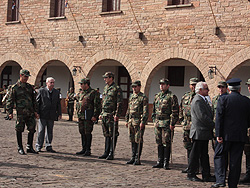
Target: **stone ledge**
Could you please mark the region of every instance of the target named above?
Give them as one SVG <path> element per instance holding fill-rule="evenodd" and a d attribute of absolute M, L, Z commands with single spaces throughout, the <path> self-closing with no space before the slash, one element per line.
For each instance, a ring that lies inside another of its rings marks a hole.
<path fill-rule="evenodd" d="M 57 20 L 66 19 L 66 16 L 63 16 L 59 17 L 52 17 L 48 18 L 49 21 L 53 20 Z"/>
<path fill-rule="evenodd" d="M 192 2 L 191 4 L 187 4 L 175 5 L 169 5 L 164 8 L 166 9 L 178 8 L 191 7 L 193 6 Z"/>
<path fill-rule="evenodd" d="M 5 22 L 5 25 L 18 24 L 22 23 L 20 22 L 22 21 L 7 21 L 9 22 Z"/>
<path fill-rule="evenodd" d="M 103 15 L 116 14 L 120 14 L 124 12 L 122 11 L 112 11 L 108 12 L 101 12 L 98 14 Z"/>

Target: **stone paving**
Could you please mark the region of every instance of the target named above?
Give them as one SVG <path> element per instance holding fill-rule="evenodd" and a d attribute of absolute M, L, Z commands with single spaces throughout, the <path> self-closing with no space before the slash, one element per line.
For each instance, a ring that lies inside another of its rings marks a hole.
<path fill-rule="evenodd" d="M 151 167 L 156 163 L 157 157 L 157 148 L 155 142 L 152 124 L 150 122 L 146 129 L 144 139 L 144 146 L 141 159 L 142 165 L 140 166 L 126 165 L 125 163 L 129 160 L 131 153 L 130 144 L 128 138 L 127 129 L 121 120 L 119 130 L 120 134 L 115 154 L 115 160 L 110 161 L 97 158 L 104 153 L 104 139 L 100 123 L 94 127 L 93 135 L 92 156 L 88 157 L 74 155 L 76 151 L 81 151 L 80 138 L 76 121 L 72 122 L 66 122 L 66 116 L 61 120 L 55 123 L 54 132 L 53 147 L 58 153 L 49 153 L 44 151 L 39 153 L 38 155 L 30 154 L 22 156 L 17 153 L 17 147 L 14 126 L 14 120 L 9 121 L 3 120 L 4 114 L 0 114 L 0 144 L 1 148 L 0 157 L 0 187 L 79 187 L 159 187 L 178 187 L 182 188 L 191 187 L 210 187 L 213 183 L 203 183 L 193 182 L 186 180 L 186 174 L 182 174 L 181 170 L 187 167 L 186 151 L 183 147 L 182 142 L 182 134 L 181 127 L 176 127 L 173 145 L 173 164 L 170 165 L 171 170 L 157 169 Z M 213 152 L 210 146 L 210 156 L 211 170 L 213 174 Z M 27 129 L 23 134 L 23 141 L 25 147 L 27 140 Z M 245 157 L 243 161 L 242 176 L 245 174 Z M 249 185 L 239 185 L 239 187 L 249 187 Z"/>

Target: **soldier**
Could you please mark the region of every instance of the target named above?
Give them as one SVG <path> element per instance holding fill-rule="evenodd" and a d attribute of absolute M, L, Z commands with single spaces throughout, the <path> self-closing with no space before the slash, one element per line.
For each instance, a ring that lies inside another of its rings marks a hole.
<path fill-rule="evenodd" d="M 22 155 L 26 154 L 25 153 L 23 149 L 22 140 L 22 132 L 24 131 L 25 125 L 26 124 L 29 133 L 28 134 L 27 149 L 27 153 L 31 153 L 38 154 L 33 148 L 33 143 L 34 133 L 36 132 L 35 128 L 36 126 L 36 122 L 35 118 L 39 118 L 38 114 L 37 113 L 38 109 L 36 99 L 35 92 L 32 86 L 27 81 L 31 73 L 27 70 L 23 69 L 21 70 L 20 71 L 20 79 L 17 83 L 12 86 L 10 95 L 7 101 L 7 105 L 6 106 L 9 117 L 11 120 L 13 117 L 13 111 L 14 105 L 16 106 L 17 116 L 16 124 L 15 128 L 16 132 L 18 147 L 18 153 Z"/>
<path fill-rule="evenodd" d="M 196 93 L 195 92 L 195 87 L 198 82 L 198 78 L 191 78 L 189 82 L 190 84 L 189 86 L 191 91 L 186 92 L 182 98 L 181 100 L 180 107 L 179 119 L 181 124 L 183 127 L 183 141 L 184 147 L 187 151 L 187 156 L 189 162 L 189 158 L 190 152 L 192 148 L 192 143 L 190 138 L 189 137 L 190 130 L 191 126 L 191 103 Z M 186 173 L 188 172 L 188 168 L 182 170 L 182 173 Z"/>
<path fill-rule="evenodd" d="M 105 151 L 103 155 L 98 158 L 102 159 L 113 160 L 114 158 L 114 150 L 116 146 L 118 135 L 119 137 L 118 126 L 118 122 L 122 112 L 122 105 L 123 101 L 122 92 L 121 88 L 114 83 L 114 74 L 111 72 L 106 72 L 103 76 L 105 81 L 107 85 L 104 87 L 104 91 L 102 97 L 102 111 L 100 117 L 101 121 L 102 119 L 102 124 L 103 132 L 105 139 Z M 113 131 L 115 128 L 115 132 Z"/>
<path fill-rule="evenodd" d="M 79 125 L 79 131 L 81 135 L 82 146 L 82 150 L 81 151 L 76 153 L 77 155 L 81 155 L 82 154 L 86 156 L 90 156 L 91 154 L 91 150 L 92 134 L 94 122 L 95 122 L 100 113 L 101 107 L 101 102 L 99 97 L 97 94 L 96 90 L 92 89 L 90 86 L 90 79 L 88 78 L 84 78 L 78 83 L 82 85 L 81 86 L 82 91 L 78 94 L 79 99 L 77 111 L 77 113 L 79 120 L 78 127 Z"/>
<path fill-rule="evenodd" d="M 67 111 L 69 116 L 69 120 L 66 121 L 71 121 L 73 120 L 74 108 L 74 104 L 75 96 L 74 89 L 72 86 L 67 94 L 67 99 L 66 97 L 67 105 Z"/>
<path fill-rule="evenodd" d="M 246 158 L 246 174 L 244 178 L 239 182 L 242 183 L 250 183 L 250 128 L 248 128 L 248 138 L 247 142 L 246 142 L 244 147 L 244 151 Z M 250 79 L 248 79 L 248 82 L 247 80 L 246 85 L 248 86 L 248 90 L 250 94 Z M 250 98 L 250 96 L 247 97 Z"/>
<path fill-rule="evenodd" d="M 169 170 L 169 162 L 171 150 L 171 143 L 174 131 L 175 125 L 178 120 L 179 111 L 178 100 L 176 96 L 170 91 L 169 90 L 169 81 L 170 80 L 162 78 L 159 83 L 161 92 L 157 93 L 155 97 L 153 105 L 153 110 L 152 117 L 154 124 L 155 138 L 156 136 L 156 142 L 158 146 L 158 159 L 157 164 L 152 167 L 154 168 L 164 168 L 165 170 Z"/>
<path fill-rule="evenodd" d="M 133 94 L 130 96 L 127 112 L 125 117 L 126 123 L 126 127 L 128 127 L 129 131 L 129 136 L 132 148 L 132 156 L 130 160 L 125 164 L 128 164 L 141 165 L 140 161 L 140 157 L 142 152 L 143 142 L 143 136 L 145 128 L 145 125 L 147 121 L 148 117 L 148 98 L 141 92 L 140 91 L 141 87 L 141 83 L 140 81 L 136 81 L 132 83 Z"/>
<path fill-rule="evenodd" d="M 7 100 L 9 97 L 11 90 L 11 85 L 9 85 L 8 88 L 7 92 L 3 98 L 2 101 L 5 105 L 5 111 L 6 109 L 6 104 Z M 5 120 L 11 120 L 8 115 L 8 113 L 5 118 Z"/>
<path fill-rule="evenodd" d="M 1 113 L 6 113 L 6 100 L 4 100 L 5 96 L 7 93 L 7 85 L 3 85 L 3 91 L 0 92 L 1 96 L 2 94 L 2 99 L 3 107 L 4 111 Z"/>

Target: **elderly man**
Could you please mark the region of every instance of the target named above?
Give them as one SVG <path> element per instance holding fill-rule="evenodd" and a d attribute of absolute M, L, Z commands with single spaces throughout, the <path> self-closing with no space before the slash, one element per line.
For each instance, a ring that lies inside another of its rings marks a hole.
<path fill-rule="evenodd" d="M 192 102 L 191 107 L 191 115 L 192 123 L 190 131 L 190 137 L 193 142 L 192 148 L 190 153 L 190 157 L 188 169 L 188 179 L 192 181 L 203 181 L 196 176 L 196 172 L 200 159 L 202 168 L 202 177 L 205 182 L 215 181 L 214 177 L 210 176 L 210 168 L 208 150 L 208 143 L 212 138 L 212 131 L 214 127 L 213 116 L 212 110 L 206 98 L 208 95 L 209 90 L 208 85 L 204 82 L 197 82 L 195 89 L 196 94 Z"/>
<path fill-rule="evenodd" d="M 37 114 L 38 108 L 37 110 L 37 105 L 35 91 L 32 86 L 28 83 L 27 82 L 30 75 L 30 71 L 23 69 L 21 70 L 20 71 L 20 78 L 17 83 L 12 86 L 10 95 L 7 101 L 6 108 L 7 111 L 10 119 L 14 118 L 13 117 L 13 113 L 14 105 L 16 106 L 17 116 L 16 125 L 15 127 L 18 146 L 18 153 L 22 155 L 26 154 L 25 153 L 23 149 L 22 140 L 22 132 L 24 131 L 25 125 L 26 124 L 28 130 L 27 153 L 32 153 L 36 154 L 39 152 L 36 152 L 33 148 L 33 143 L 34 133 L 36 132 L 35 128 L 36 126 L 36 122 L 35 118 L 37 118 L 40 116 Z"/>
<path fill-rule="evenodd" d="M 37 139 L 36 148 L 37 151 L 41 151 L 44 141 L 45 131 L 46 129 L 45 146 L 47 151 L 50 152 L 56 152 L 52 148 L 53 130 L 54 122 L 57 118 L 61 119 L 61 111 L 60 96 L 60 92 L 56 89 L 54 87 L 55 79 L 49 76 L 46 80 L 46 87 L 38 89 L 38 94 L 36 98 L 38 105 L 38 113 L 40 117 L 38 125 L 38 135 Z"/>
<path fill-rule="evenodd" d="M 247 140 L 247 128 L 250 127 L 250 99 L 240 94 L 241 89 L 240 84 L 241 80 L 237 78 L 233 78 L 227 81 L 229 85 L 228 87 L 231 92 L 230 94 L 220 97 L 218 101 L 216 115 L 216 122 L 215 127 L 217 140 L 215 148 L 214 161 L 215 169 L 216 183 L 210 187 L 225 187 L 226 171 L 226 157 L 229 153 L 229 167 L 228 184 L 229 188 L 236 188 L 238 183 L 241 171 L 242 153 L 243 153 L 244 145 Z"/>

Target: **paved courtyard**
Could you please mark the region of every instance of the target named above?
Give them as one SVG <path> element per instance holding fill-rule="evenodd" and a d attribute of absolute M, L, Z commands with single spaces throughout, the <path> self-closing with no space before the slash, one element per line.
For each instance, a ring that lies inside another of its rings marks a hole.
<path fill-rule="evenodd" d="M 157 148 L 155 142 L 152 124 L 147 125 L 144 137 L 144 146 L 141 159 L 142 166 L 125 165 L 126 161 L 129 160 L 131 153 L 130 144 L 128 138 L 127 129 L 121 120 L 119 130 L 120 134 L 115 154 L 115 160 L 110 161 L 98 159 L 98 156 L 103 154 L 104 150 L 104 138 L 102 134 L 101 124 L 95 125 L 93 133 L 92 156 L 88 157 L 80 156 L 76 156 L 75 153 L 81 150 L 80 137 L 76 121 L 72 122 L 66 122 L 66 116 L 61 120 L 55 123 L 54 132 L 53 147 L 58 153 L 49 153 L 44 151 L 39 153 L 38 155 L 30 154 L 22 156 L 17 153 L 17 147 L 14 126 L 14 120 L 9 121 L 3 120 L 4 114 L 0 113 L 0 145 L 1 149 L 0 156 L 0 187 L 80 187 L 184 187 L 210 187 L 213 183 L 203 183 L 193 182 L 186 180 L 186 174 L 182 174 L 181 170 L 187 167 L 186 151 L 183 147 L 182 142 L 182 134 L 181 127 L 176 127 L 173 145 L 173 164 L 171 164 L 171 170 L 157 169 L 151 167 L 156 163 L 157 157 Z M 210 147 L 210 156 L 211 170 L 213 174 L 213 152 Z M 23 142 L 25 147 L 27 140 L 27 129 L 23 134 Z M 245 158 L 243 159 L 242 176 L 245 174 Z M 239 185 L 239 187 L 249 187 L 250 185 Z M 37 135 L 35 133 L 35 140 Z"/>

